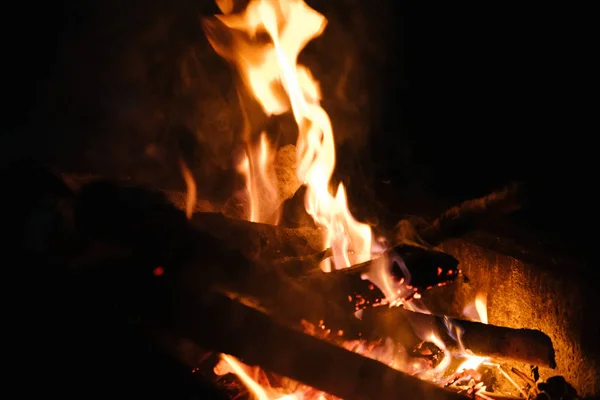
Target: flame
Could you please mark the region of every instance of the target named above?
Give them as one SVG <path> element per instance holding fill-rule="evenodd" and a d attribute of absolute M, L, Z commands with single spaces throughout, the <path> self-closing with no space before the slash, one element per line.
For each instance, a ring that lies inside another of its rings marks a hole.
<path fill-rule="evenodd" d="M 463 310 L 463 314 L 468 318 L 473 321 L 480 322 L 488 325 L 487 306 L 487 297 L 486 293 L 477 293 L 474 303 L 469 305 Z"/>
<path fill-rule="evenodd" d="M 261 106 L 266 115 L 283 114 L 291 109 L 298 127 L 297 152 L 298 157 L 297 176 L 306 186 L 305 208 L 317 224 L 324 229 L 323 248 L 331 247 L 333 254 L 333 267 L 338 269 L 369 260 L 371 256 L 372 233 L 370 227 L 355 220 L 349 210 L 344 186 L 340 184 L 333 195 L 331 188 L 331 179 L 336 162 L 333 129 L 328 114 L 320 105 L 320 88 L 308 69 L 297 63 L 298 55 L 308 42 L 322 33 L 327 22 L 325 17 L 310 7 L 302 0 L 251 0 L 243 13 L 231 14 L 232 7 L 225 0 L 219 3 L 224 14 L 216 16 L 221 23 L 235 32 L 244 34 L 243 38 L 233 39 L 233 44 L 224 47 L 217 39 L 217 35 L 208 35 L 210 43 L 219 54 L 233 62 L 237 66 L 245 86 Z M 332 264 L 328 258 L 322 266 L 325 271 L 331 270 Z M 261 200 L 254 191 L 251 195 L 254 205 Z M 269 41 L 259 40 L 266 35 Z"/>
<path fill-rule="evenodd" d="M 285 393 L 284 389 L 276 389 L 267 384 L 260 384 L 258 375 L 262 372 L 259 368 L 253 368 L 243 363 L 233 356 L 225 354 L 220 354 L 221 359 L 214 369 L 215 374 L 221 376 L 231 373 L 237 376 L 248 390 L 253 398 L 257 400 L 300 400 L 304 399 L 306 394 L 312 394 L 311 399 L 320 400 L 324 400 L 326 395 L 325 393 L 317 391 L 308 387 L 303 387 L 292 393 Z"/>
<path fill-rule="evenodd" d="M 195 209 L 197 201 L 197 189 L 195 180 L 190 170 L 184 160 L 180 158 L 180 166 L 184 180 L 186 184 L 187 190 L 185 206 L 186 206 L 186 216 L 189 220 L 191 218 Z"/>
<path fill-rule="evenodd" d="M 481 293 L 477 295 L 475 302 L 475 308 L 477 312 L 479 319 L 479 321 L 485 324 L 488 324 L 487 307 L 487 297 L 485 294 Z"/>
<path fill-rule="evenodd" d="M 275 211 L 278 207 L 279 203 L 279 198 L 277 190 L 275 186 L 272 167 L 274 158 L 274 154 L 268 142 L 266 133 L 262 132 L 259 144 L 255 149 L 249 148 L 237 167 L 238 171 L 243 175 L 246 182 L 246 188 L 250 199 L 248 219 L 253 222 L 258 222 L 276 225 L 279 219 L 279 214 Z"/>
<path fill-rule="evenodd" d="M 215 366 L 214 370 L 217 375 L 224 375 L 228 373 L 232 373 L 236 375 L 248 389 L 254 398 L 258 400 L 270 400 L 274 397 L 269 396 L 264 388 L 255 380 L 249 374 L 250 367 L 246 366 L 234 357 L 226 354 L 221 354 L 221 361 Z"/>
<path fill-rule="evenodd" d="M 461 328 L 454 326 L 460 349 L 466 359 L 460 365 L 457 369 L 458 372 L 472 370 L 476 370 L 480 365 L 489 360 L 489 357 L 480 356 L 474 354 L 464 347 L 461 338 L 463 332 Z M 474 302 L 472 305 L 467 306 L 463 312 L 467 317 L 475 321 L 486 324 L 488 323 L 487 312 L 487 293 L 478 293 Z"/>

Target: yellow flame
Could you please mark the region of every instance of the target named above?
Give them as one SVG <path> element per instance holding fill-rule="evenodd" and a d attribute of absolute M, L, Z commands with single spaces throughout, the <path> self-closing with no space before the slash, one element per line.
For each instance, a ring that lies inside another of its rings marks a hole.
<path fill-rule="evenodd" d="M 480 322 L 486 324 L 488 323 L 487 306 L 487 293 L 481 292 L 476 295 L 475 301 L 471 304 L 464 308 L 463 313 L 467 318 L 473 321 Z"/>
<path fill-rule="evenodd" d="M 461 363 L 457 369 L 458 372 L 468 370 L 476 370 L 481 364 L 487 360 L 488 360 L 488 358 L 471 354 L 467 354 L 465 362 Z"/>
<path fill-rule="evenodd" d="M 243 366 L 238 360 L 231 356 L 224 354 L 221 355 L 222 360 L 226 362 L 229 367 L 231 368 L 231 372 L 235 374 L 243 383 L 257 400 L 270 400 L 270 398 L 260 384 L 253 380 L 246 372 Z M 219 364 L 215 368 L 215 372 L 218 373 L 220 372 Z"/>
<path fill-rule="evenodd" d="M 197 201 L 197 190 L 196 183 L 190 170 L 184 160 L 180 158 L 180 166 L 184 180 L 186 184 L 187 189 L 185 207 L 186 205 L 186 216 L 189 220 L 191 218 L 195 209 Z"/>
<path fill-rule="evenodd" d="M 266 389 L 254 379 L 250 375 L 247 371 L 251 368 L 244 364 L 234 357 L 226 354 L 221 354 L 221 360 L 214 369 L 215 374 L 220 375 L 224 375 L 228 373 L 233 373 L 239 378 L 249 391 L 254 399 L 259 400 L 298 400 L 301 398 L 294 394 L 283 395 L 279 393 L 268 393 Z"/>
<path fill-rule="evenodd" d="M 475 308 L 477 312 L 479 319 L 479 321 L 485 324 L 488 324 L 487 307 L 487 295 L 484 293 L 479 293 L 476 297 L 475 304 Z"/>

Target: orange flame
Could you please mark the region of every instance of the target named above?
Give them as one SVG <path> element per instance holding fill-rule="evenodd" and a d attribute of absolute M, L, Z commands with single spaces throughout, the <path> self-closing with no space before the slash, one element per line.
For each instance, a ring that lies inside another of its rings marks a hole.
<path fill-rule="evenodd" d="M 301 390 L 295 393 L 286 394 L 281 390 L 272 388 L 268 385 L 261 385 L 256 376 L 260 371 L 259 369 L 250 367 L 244 364 L 234 357 L 226 354 L 221 354 L 221 359 L 214 369 L 215 374 L 221 376 L 229 373 L 233 373 L 239 378 L 249 391 L 253 398 L 257 400 L 299 400 L 303 398 Z M 316 400 L 320 400 L 321 397 L 312 397 Z M 310 388 L 306 388 L 306 391 L 313 390 Z M 254 377 L 250 375 L 255 375 Z"/>
<path fill-rule="evenodd" d="M 186 215 L 189 220 L 191 218 L 195 209 L 197 201 L 197 189 L 195 180 L 190 170 L 184 160 L 180 158 L 180 166 L 184 180 L 186 184 L 187 190 L 185 206 L 186 206 Z"/>
<path fill-rule="evenodd" d="M 470 319 L 486 324 L 488 323 L 487 310 L 487 295 L 484 293 L 478 293 L 473 304 L 465 308 L 463 312 Z M 476 355 L 465 348 L 461 340 L 462 332 L 459 328 L 457 336 L 458 336 L 458 342 L 461 350 L 466 359 L 457 369 L 457 371 L 470 370 L 475 370 L 490 358 L 487 357 Z"/>
<path fill-rule="evenodd" d="M 297 176 L 307 186 L 305 208 L 319 226 L 323 227 L 325 232 L 323 247 L 331 247 L 333 252 L 333 264 L 336 269 L 344 268 L 370 259 L 372 235 L 370 227 L 355 220 L 349 211 L 344 187 L 340 183 L 334 196 L 329 185 L 335 166 L 335 151 L 333 131 L 328 114 L 320 105 L 320 88 L 307 68 L 297 64 L 298 55 L 308 42 L 322 33 L 327 22 L 324 16 L 308 6 L 303 0 L 251 0 L 243 13 L 229 14 L 232 8 L 224 1 L 219 4 L 224 14 L 217 16 L 221 23 L 236 32 L 242 32 L 247 36 L 236 41 L 228 48 L 220 44 L 215 35 L 209 35 L 209 40 L 217 52 L 235 63 L 245 84 L 267 115 L 280 114 L 292 110 L 299 132 L 297 143 L 298 164 Z M 266 34 L 270 40 L 266 43 L 259 40 L 259 34 Z M 327 271 L 331 269 L 331 262 L 327 259 L 322 267 Z"/>

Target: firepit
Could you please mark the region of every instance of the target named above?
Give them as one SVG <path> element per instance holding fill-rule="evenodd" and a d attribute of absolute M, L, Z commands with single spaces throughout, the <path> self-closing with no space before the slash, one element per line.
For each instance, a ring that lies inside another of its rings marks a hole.
<path fill-rule="evenodd" d="M 213 51 L 229 64 L 234 96 L 228 109 L 236 135 L 211 144 L 212 155 L 230 151 L 230 156 L 203 164 L 188 153 L 178 156 L 152 144 L 144 148 L 145 158 L 176 166 L 185 189 L 169 187 L 150 173 L 132 177 L 75 173 L 64 167 L 17 163 L 4 170 L 4 181 L 21 189 L 3 208 L 16 217 L 14 256 L 34 269 L 17 268 L 15 281 L 26 286 L 33 272 L 40 279 L 33 289 L 41 299 L 59 298 L 23 314 L 49 317 L 46 325 L 69 324 L 81 316 L 89 330 L 108 331 L 111 344 L 126 336 L 140 347 L 107 345 L 116 354 L 145 354 L 157 380 L 168 369 L 187 396 L 274 399 L 465 399 L 573 399 L 598 393 L 597 347 L 593 333 L 598 324 L 587 320 L 583 307 L 594 308 L 586 299 L 594 285 L 587 283 L 589 274 L 579 256 L 562 257 L 560 249 L 548 253 L 545 238 L 532 230 L 537 246 L 522 237 L 523 230 L 511 223 L 511 216 L 530 206 L 539 188 L 531 180 L 516 181 L 442 211 L 437 202 L 419 216 L 397 214 L 400 204 L 373 189 L 355 204 L 357 190 L 334 174 L 336 164 L 351 164 L 337 148 L 337 129 L 328 115 L 327 99 L 313 71 L 298 55 L 327 29 L 328 18 L 302 0 L 218 1 L 216 13 L 197 22 Z M 193 51 L 181 61 L 181 81 L 166 119 L 185 120 L 185 128 L 174 123 L 169 132 L 198 127 L 196 140 L 207 141 L 207 127 L 183 115 L 196 115 L 181 100 L 195 90 L 190 60 L 199 63 Z M 85 340 L 59 334 L 58 348 L 81 347 Z M 53 319 L 51 309 L 70 308 L 73 301 L 81 303 L 82 310 Z M 336 96 L 343 100 L 345 78 L 341 75 Z M 23 321 L 23 331 L 38 332 Z M 57 282 L 48 288 L 43 279 Z M 184 140 L 178 146 L 195 147 Z M 166 117 L 154 115 L 154 122 Z"/>

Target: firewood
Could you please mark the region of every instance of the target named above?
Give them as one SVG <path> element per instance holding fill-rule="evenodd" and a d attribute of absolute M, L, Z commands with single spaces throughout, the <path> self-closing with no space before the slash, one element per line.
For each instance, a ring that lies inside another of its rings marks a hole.
<path fill-rule="evenodd" d="M 361 331 L 364 338 L 390 337 L 409 346 L 419 341 L 418 332 L 438 332 L 448 348 L 455 351 L 460 350 L 456 332 L 449 333 L 448 322 L 462 332 L 461 340 L 465 348 L 478 355 L 487 356 L 497 359 L 507 359 L 526 362 L 535 365 L 556 368 L 554 349 L 551 339 L 541 331 L 528 329 L 515 329 L 476 322 L 426 314 L 411 311 L 401 308 L 381 308 L 366 310 L 362 316 L 363 327 Z"/>
<path fill-rule="evenodd" d="M 325 392 L 348 400 L 385 399 L 396 399 L 400 396 L 407 395 L 414 399 L 463 399 L 464 397 L 393 369 L 379 362 L 349 351 L 335 345 L 277 323 L 262 312 L 214 292 L 200 292 L 192 285 L 186 284 L 189 280 L 184 273 L 180 278 L 180 285 L 175 292 L 176 296 L 171 314 L 174 328 L 183 336 L 190 339 L 203 348 L 232 355 L 249 365 L 257 365 L 268 371 L 290 378 Z"/>
<path fill-rule="evenodd" d="M 164 195 L 144 189 L 102 182 L 86 184 L 80 191 L 76 215 L 77 226 L 82 235 L 92 240 L 109 241 L 130 249 L 139 257 L 155 265 L 169 266 L 185 264 L 198 265 L 201 269 L 197 287 L 221 285 L 237 292 L 256 297 L 289 318 L 317 321 L 322 319 L 337 329 L 351 330 L 354 322 L 352 314 L 358 309 L 382 303 L 384 297 L 380 290 L 362 278 L 362 274 L 369 272 L 370 263 L 330 273 L 322 272 L 317 264 L 328 254 L 316 250 L 307 239 L 311 236 L 298 230 L 229 219 L 219 214 L 198 213 L 188 222 L 183 212 L 171 205 Z M 457 275 L 457 260 L 446 254 L 409 246 L 400 246 L 393 251 L 402 256 L 412 274 L 410 296 L 431 286 L 446 283 Z M 209 259 L 226 259 L 225 267 L 210 271 L 205 268 Z M 309 254 L 303 257 L 268 259 L 282 254 Z M 392 265 L 389 270 L 398 279 L 409 279 Z M 251 263 L 249 255 L 255 258 Z M 236 250 L 247 256 L 242 257 Z"/>
<path fill-rule="evenodd" d="M 84 186 L 79 194 L 75 215 L 75 221 L 79 232 L 86 240 L 104 240 L 124 246 L 134 253 L 141 261 L 153 266 L 164 265 L 168 272 L 171 267 L 187 265 L 197 274 L 197 279 L 189 281 L 200 292 L 208 290 L 216 285 L 230 288 L 260 299 L 278 319 L 291 324 L 303 318 L 315 321 L 323 319 L 328 326 L 345 330 L 350 334 L 362 333 L 363 337 L 369 337 L 369 332 L 352 315 L 346 301 L 348 287 L 337 276 L 350 277 L 359 283 L 361 266 L 328 274 L 315 270 L 299 280 L 287 271 L 280 271 L 275 264 L 251 262 L 223 242 L 198 229 L 186 219 L 185 214 L 170 204 L 164 195 L 139 188 L 125 187 L 104 182 L 95 182 Z M 524 330 L 520 331 L 467 322 L 458 322 L 467 330 L 463 339 L 466 347 L 477 353 L 495 356 L 515 358 L 542 365 L 552 365 L 553 357 L 548 354 L 547 338 L 541 333 Z M 443 329 L 443 318 L 423 315 L 423 318 L 433 318 L 430 322 Z M 402 319 L 395 314 L 392 318 L 396 325 L 402 325 Z M 324 255 L 317 255 L 316 261 Z M 399 309 L 388 310 L 397 313 Z M 446 343 L 453 342 L 447 338 Z"/>
<path fill-rule="evenodd" d="M 196 212 L 190 222 L 199 230 L 207 233 L 226 242 L 249 258 L 258 259 L 302 257 L 323 251 L 322 242 L 322 233 L 319 229 L 306 227 L 294 229 L 228 218 L 217 212 Z M 71 189 L 77 192 L 91 184 L 93 186 L 101 182 L 105 185 L 112 185 L 112 195 L 117 195 L 118 188 L 125 190 L 132 190 L 136 186 L 127 181 L 105 181 L 96 176 L 90 175 L 62 174 L 63 179 Z M 180 209 L 186 208 L 181 200 L 184 196 L 177 192 L 160 192 L 147 189 L 137 188 L 138 192 L 145 190 L 149 193 L 154 193 L 155 199 L 150 202 L 160 201 L 164 209 L 170 203 Z M 201 202 L 201 208 L 208 209 L 213 207 L 206 202 Z M 139 195 L 136 202 L 144 201 Z M 137 207 L 133 203 L 130 207 Z M 140 203 L 139 206 L 147 206 Z"/>

